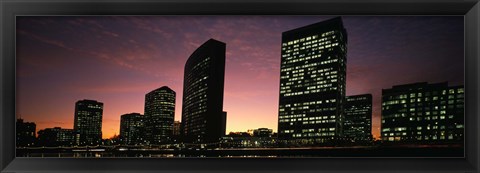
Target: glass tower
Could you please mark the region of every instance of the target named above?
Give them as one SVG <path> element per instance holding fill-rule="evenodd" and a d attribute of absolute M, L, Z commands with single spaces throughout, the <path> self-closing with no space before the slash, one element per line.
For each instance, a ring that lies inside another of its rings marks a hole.
<path fill-rule="evenodd" d="M 216 40 L 210 39 L 193 52 L 186 62 L 184 72 L 184 79 L 182 113 L 182 130 L 183 140 L 188 143 L 201 143 L 218 142 L 221 136 L 225 135 L 225 127 L 226 113 L 223 112 L 223 98 L 224 84 L 225 62 L 226 44 Z"/>
<path fill-rule="evenodd" d="M 322 145 L 335 144 L 338 139 L 342 137 L 342 130 L 344 113 L 346 74 L 347 34 L 341 18 L 337 17 L 332 19 L 288 31 L 282 33 L 281 58 L 280 83 L 279 115 L 278 120 L 279 138 L 284 141 L 293 144 L 300 145 L 304 144 L 309 145 Z"/>
<path fill-rule="evenodd" d="M 147 143 L 152 144 L 158 144 L 167 142 L 171 142 L 171 139 L 173 135 L 173 130 L 175 110 L 175 104 L 176 94 L 173 90 L 166 86 L 163 86 L 146 94 L 145 99 L 145 108 L 144 112 L 145 116 L 145 131 Z"/>
<path fill-rule="evenodd" d="M 75 143 L 78 145 L 97 145 L 101 143 L 102 135 L 102 125 L 103 107 L 103 103 L 92 100 L 81 100 L 76 102 L 75 109 L 74 129 L 75 135 Z"/>

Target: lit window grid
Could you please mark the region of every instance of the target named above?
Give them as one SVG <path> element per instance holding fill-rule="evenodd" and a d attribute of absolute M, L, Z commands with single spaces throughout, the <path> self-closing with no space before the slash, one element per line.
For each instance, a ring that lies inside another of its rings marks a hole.
<path fill-rule="evenodd" d="M 295 96 L 307 94 L 319 93 L 327 91 L 334 91 L 340 88 L 344 90 L 345 87 L 341 84 L 341 80 L 337 79 L 338 73 L 332 66 L 339 66 L 344 69 L 345 65 L 340 63 L 345 63 L 344 59 L 332 59 L 332 56 L 328 56 L 329 52 L 333 50 L 332 46 L 339 46 L 338 42 L 328 45 L 328 50 L 322 50 L 326 47 L 320 47 L 324 45 L 332 43 L 328 38 L 321 38 L 314 40 L 319 36 L 313 36 L 282 44 L 281 89 L 280 91 L 281 97 Z M 325 116 L 305 118 L 292 118 L 292 116 L 299 116 L 293 111 L 306 110 L 311 113 L 323 113 L 326 111 L 333 111 L 337 113 L 338 105 L 325 108 L 318 107 L 318 106 L 313 109 L 307 106 L 289 107 L 280 104 L 279 117 L 279 126 L 285 122 L 290 122 L 290 126 L 294 124 L 292 122 L 300 121 L 303 124 L 322 124 L 335 123 L 339 120 L 335 118 L 320 120 Z M 306 137 L 329 136 L 335 136 L 335 133 L 304 133 L 302 134 L 292 134 L 293 137 Z M 280 131 L 279 133 L 289 133 L 296 130 L 293 129 Z M 327 55 L 327 60 L 320 61 L 323 52 L 325 57 Z M 302 44 L 303 40 L 313 40 L 306 43 L 300 47 L 300 44 Z M 318 54 L 310 53 L 305 54 L 305 52 L 313 52 L 318 50 Z M 320 41 L 325 41 L 319 44 L 309 45 Z M 322 127 L 317 130 L 322 132 Z M 299 53 L 304 50 L 303 54 Z M 322 100 L 314 102 L 322 102 Z M 303 112 L 303 116 L 307 115 Z"/>
<path fill-rule="evenodd" d="M 195 65 L 187 75 L 187 78 L 185 82 L 189 84 L 184 90 L 187 92 L 184 96 L 183 115 L 184 113 L 184 133 L 187 135 L 201 135 L 206 132 L 205 119 L 205 115 L 204 115 L 207 110 L 207 94 L 208 87 L 209 77 L 207 73 L 211 62 L 210 57 L 205 57 L 202 61 Z M 190 131 L 193 134 L 189 134 Z"/>
<path fill-rule="evenodd" d="M 127 114 L 121 116 L 120 136 L 123 143 L 126 144 L 135 145 L 144 143 L 144 131 L 145 125 L 144 118 L 142 115 L 138 114 Z"/>
<path fill-rule="evenodd" d="M 175 92 L 169 89 L 165 88 L 160 88 L 151 92 L 146 95 L 145 108 L 145 118 L 146 116 L 145 125 L 146 135 L 145 139 L 151 144 L 161 143 L 164 142 L 168 142 L 173 134 L 173 127 L 175 107 L 175 102 L 176 96 Z"/>
<path fill-rule="evenodd" d="M 102 137 L 102 121 L 103 107 L 103 103 L 99 102 L 95 102 L 82 100 L 76 103 L 76 118 L 74 124 L 74 129 L 79 135 L 78 144 L 83 145 L 87 145 L 98 144 Z"/>
<path fill-rule="evenodd" d="M 358 140 L 370 140 L 371 138 L 371 121 L 372 109 L 371 104 L 366 103 L 368 104 L 361 106 L 349 106 L 345 108 L 345 112 L 346 116 L 345 115 L 344 130 L 344 136 Z M 365 100 L 367 99 L 357 99 L 354 101 L 358 101 Z M 347 99 L 348 102 L 351 102 L 355 100 L 349 99 Z"/>
<path fill-rule="evenodd" d="M 381 132 L 382 140 L 387 141 L 425 141 L 448 140 L 456 140 L 463 139 L 463 122 L 457 119 L 463 119 L 463 108 L 464 100 L 463 88 L 457 88 L 455 89 L 447 89 L 434 91 L 420 92 L 409 92 L 383 97 L 382 108 L 382 128 Z M 400 124 L 400 122 L 406 122 L 405 127 L 391 126 L 396 124 Z M 392 108 L 395 111 L 389 112 Z M 414 124 L 410 127 L 408 124 Z M 386 125 L 390 123 L 393 125 Z"/>

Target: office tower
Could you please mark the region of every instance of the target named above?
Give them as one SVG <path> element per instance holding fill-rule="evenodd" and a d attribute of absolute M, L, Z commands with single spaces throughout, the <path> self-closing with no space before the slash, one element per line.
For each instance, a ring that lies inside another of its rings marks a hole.
<path fill-rule="evenodd" d="M 75 107 L 74 131 L 75 133 L 75 145 L 100 145 L 102 138 L 102 125 L 103 107 L 103 103 L 92 100 L 80 100 L 76 102 Z"/>
<path fill-rule="evenodd" d="M 346 98 L 345 112 L 344 131 L 344 136 L 349 140 L 355 142 L 359 142 L 364 143 L 372 140 L 373 139 L 371 131 L 372 121 L 372 94 L 364 94 L 360 95 L 348 96 Z"/>
<path fill-rule="evenodd" d="M 148 144 L 158 144 L 171 142 L 171 139 L 173 135 L 173 130 L 175 110 L 175 106 L 176 94 L 173 90 L 166 86 L 163 86 L 159 88 L 152 91 L 145 95 L 145 108 L 144 112 L 145 116 L 145 125 L 146 139 Z"/>
<path fill-rule="evenodd" d="M 36 124 L 32 122 L 24 122 L 24 120 L 22 119 L 17 119 L 16 124 L 16 146 L 19 147 L 26 147 L 33 146 L 35 142 L 36 138 L 36 134 L 35 136 L 36 130 Z"/>
<path fill-rule="evenodd" d="M 344 113 L 346 74 L 347 34 L 341 18 L 337 17 L 332 19 L 288 31 L 282 33 L 280 83 L 279 116 L 278 121 L 279 139 L 286 143 L 298 145 L 335 145 L 342 136 L 342 130 Z"/>
<path fill-rule="evenodd" d="M 62 146 L 73 146 L 74 144 L 74 137 L 75 137 L 73 129 L 63 129 L 59 127 L 56 127 L 52 128 L 47 128 L 39 131 L 38 134 L 38 145 L 41 146 L 47 146 L 51 147 Z"/>
<path fill-rule="evenodd" d="M 145 129 L 144 116 L 139 113 L 128 113 L 130 114 L 125 114 L 121 116 L 120 129 L 120 140 L 122 144 L 131 145 L 137 145 L 145 143 L 144 137 L 145 131 Z"/>
<path fill-rule="evenodd" d="M 424 82 L 422 83 L 417 83 L 394 86 L 391 89 L 382 89 L 382 105 L 381 130 L 382 142 L 394 144 L 463 144 L 464 134 L 463 136 L 464 124 L 464 90 L 463 86 L 459 86 L 449 87 L 447 82 L 430 84 Z"/>
<path fill-rule="evenodd" d="M 272 137 L 273 131 L 272 129 L 264 128 L 257 128 L 259 129 L 254 129 L 253 132 L 253 136 L 256 137 Z"/>
<path fill-rule="evenodd" d="M 224 81 L 226 44 L 217 40 L 211 39 L 203 44 L 193 52 L 186 62 L 184 72 L 184 79 L 182 113 L 182 133 L 185 142 L 205 143 L 216 142 L 226 133 L 223 128 L 225 119 L 223 111 L 223 101 Z"/>

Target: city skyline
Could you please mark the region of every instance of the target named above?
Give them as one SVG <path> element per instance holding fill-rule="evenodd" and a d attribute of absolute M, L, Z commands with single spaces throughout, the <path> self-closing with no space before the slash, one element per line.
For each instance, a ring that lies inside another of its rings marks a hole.
<path fill-rule="evenodd" d="M 65 63 L 58 54 L 62 54 L 66 57 L 71 56 L 67 53 L 75 52 L 84 56 L 92 56 L 101 59 L 87 59 L 80 65 L 89 65 L 97 62 L 101 63 L 100 70 L 90 66 L 85 66 L 88 70 L 93 69 L 94 72 L 85 72 L 81 66 L 78 70 L 85 73 L 85 77 L 95 78 L 97 72 L 107 72 L 112 74 L 101 74 L 100 79 L 107 78 L 111 75 L 116 77 L 115 72 L 126 70 L 127 72 L 122 72 L 128 80 L 123 81 L 121 77 L 112 83 L 117 83 L 127 85 L 134 83 L 136 84 L 130 88 L 126 87 L 123 88 L 116 85 L 108 86 L 104 81 L 103 85 L 94 85 L 90 88 L 76 88 L 76 97 L 83 93 L 84 97 L 76 98 L 73 96 L 65 100 L 94 99 L 105 103 L 104 114 L 104 122 L 106 126 L 102 130 L 105 138 L 119 133 L 119 120 L 121 115 L 131 112 L 138 112 L 142 114 L 143 102 L 135 99 L 117 99 L 127 97 L 134 98 L 141 97 L 149 91 L 160 86 L 172 86 L 177 93 L 181 91 L 182 78 L 174 77 L 166 77 L 169 80 L 158 80 L 165 77 L 161 75 L 165 73 L 159 67 L 153 68 L 143 64 L 134 64 L 138 61 L 143 62 L 149 62 L 155 60 L 157 55 L 141 54 L 142 46 L 132 49 L 140 51 L 139 55 L 144 56 L 153 56 L 151 57 L 142 57 L 134 55 L 130 57 L 117 58 L 108 53 L 109 46 L 94 51 L 81 47 L 90 45 L 78 45 L 81 48 L 69 45 L 73 43 L 58 38 L 54 35 L 48 34 L 49 30 L 45 26 L 39 30 L 45 29 L 43 31 L 36 31 L 24 25 L 28 22 L 34 22 L 34 25 L 43 25 L 42 22 L 49 23 L 49 22 L 58 23 L 58 22 L 75 26 L 91 27 L 91 30 L 81 31 L 88 33 L 90 32 L 100 34 L 91 40 L 103 41 L 107 38 L 113 40 L 126 34 L 119 31 L 123 29 L 114 30 L 111 23 L 119 24 L 123 22 L 129 22 L 136 23 L 136 27 L 142 30 L 155 34 L 159 34 L 166 38 L 175 38 L 175 35 L 156 25 L 146 25 L 150 21 L 143 18 L 128 18 L 128 20 L 124 20 L 120 17 L 100 17 L 87 18 L 64 17 L 53 21 L 46 19 L 57 19 L 52 17 L 46 17 L 39 20 L 24 19 L 18 20 L 19 24 L 17 29 L 18 49 L 17 57 L 20 63 L 17 73 L 19 74 L 17 96 L 19 101 L 17 112 L 19 116 L 29 121 L 39 122 L 34 113 L 45 115 L 49 113 L 56 114 L 64 114 L 56 116 L 59 120 L 46 120 L 61 122 L 56 124 L 63 128 L 72 128 L 68 123 L 73 124 L 73 111 L 70 110 L 72 103 L 64 102 L 64 106 L 53 105 L 53 107 L 67 110 L 60 110 L 48 109 L 49 106 L 45 106 L 47 110 L 42 113 L 41 108 L 31 107 L 27 107 L 30 100 L 26 100 L 29 93 L 34 91 L 26 90 L 22 90 L 22 88 L 30 88 L 30 85 L 46 87 L 45 81 L 27 81 L 28 77 L 36 76 L 51 72 L 55 74 L 55 70 L 47 69 L 43 69 L 53 64 L 61 69 Z M 425 81 L 432 82 L 437 82 L 448 81 L 454 84 L 463 84 L 463 33 L 455 33 L 462 35 L 461 39 L 448 35 L 459 31 L 459 26 L 453 24 L 446 29 L 441 27 L 435 28 L 434 26 L 438 25 L 446 27 L 445 21 L 449 21 L 454 23 L 461 21 L 453 17 L 444 17 L 445 19 L 441 17 L 428 17 L 424 18 L 420 17 L 386 17 L 401 24 L 392 24 L 390 27 L 402 24 L 406 22 L 418 23 L 427 22 L 423 25 L 432 24 L 437 24 L 426 28 L 416 26 L 419 33 L 411 34 L 414 31 L 398 29 L 399 42 L 397 46 L 407 43 L 412 40 L 416 40 L 418 35 L 422 35 L 426 33 L 437 35 L 438 38 L 434 37 L 424 43 L 436 42 L 434 49 L 428 46 L 432 45 L 425 44 L 422 48 L 435 50 L 434 53 L 426 51 L 424 52 L 416 52 L 403 55 L 406 60 L 398 59 L 386 59 L 394 61 L 385 64 L 381 57 L 387 57 L 379 52 L 373 59 L 381 61 L 373 67 L 379 68 L 383 64 L 387 66 L 380 70 L 375 71 L 370 64 L 376 62 L 363 62 L 358 60 L 358 54 L 350 54 L 351 51 L 356 52 L 362 52 L 358 49 L 352 48 L 352 44 L 362 47 L 359 42 L 368 45 L 375 45 L 376 43 L 362 40 L 357 36 L 350 34 L 356 28 L 349 28 L 359 17 L 351 17 L 352 19 L 344 18 L 346 27 L 349 32 L 349 39 L 354 39 L 349 41 L 349 51 L 347 64 L 347 95 L 370 93 L 374 95 L 373 101 L 374 103 L 373 108 L 374 116 L 372 132 L 378 137 L 379 129 L 379 119 L 380 115 L 379 108 L 379 92 L 378 87 L 385 88 L 399 84 Z M 259 38 L 257 42 L 268 42 L 270 49 L 263 50 L 250 45 L 250 47 L 237 47 L 242 44 L 242 39 L 238 38 L 229 38 L 236 34 L 233 32 L 226 35 L 219 34 L 212 38 L 217 38 L 227 43 L 225 87 L 225 92 L 224 111 L 228 112 L 227 125 L 227 132 L 234 131 L 245 131 L 248 129 L 254 129 L 262 127 L 272 128 L 277 131 L 276 121 L 278 114 L 278 92 L 279 88 L 278 83 L 279 78 L 280 54 L 280 49 L 281 45 L 278 39 L 276 44 L 274 41 L 266 41 Z M 279 23 L 279 19 L 275 20 L 270 20 L 278 17 L 254 17 L 250 18 L 246 17 L 237 17 L 238 21 L 229 23 L 228 17 L 207 17 L 199 18 L 200 22 L 194 19 L 198 17 L 172 17 L 180 20 L 174 20 L 164 17 L 161 21 L 166 23 L 171 22 L 172 25 L 179 25 L 183 22 L 192 20 L 194 24 L 200 25 L 204 22 L 212 22 L 219 28 L 207 32 L 214 36 L 217 31 L 223 29 L 227 31 L 233 30 L 234 27 L 242 23 L 247 23 L 246 27 L 256 31 L 260 26 L 253 23 L 264 21 L 271 21 L 273 23 Z M 160 67 L 174 66 L 173 69 L 165 74 L 173 76 L 183 76 L 183 66 L 178 64 L 184 63 L 189 54 L 208 38 L 200 34 L 182 34 L 186 38 L 193 38 L 182 44 L 189 49 L 177 53 L 185 57 L 178 56 L 171 59 L 174 62 L 161 61 L 168 64 Z M 279 24 L 285 28 L 277 29 L 281 32 L 261 33 L 259 34 L 266 34 L 271 37 L 276 37 L 280 38 L 282 32 L 311 23 L 315 23 L 332 17 L 301 17 L 295 18 L 301 20 L 292 20 L 296 17 L 285 17 L 291 20 L 288 27 Z M 382 75 L 387 76 L 387 74 L 375 74 L 376 72 L 384 70 L 389 71 L 386 69 L 394 70 L 405 70 L 403 72 L 408 74 L 408 70 L 412 70 L 413 74 L 420 72 L 429 72 L 433 74 L 424 73 L 426 76 L 413 76 L 409 75 L 401 76 L 402 74 L 395 76 L 400 79 L 393 82 L 388 80 L 380 82 L 384 84 L 367 87 L 371 83 L 365 82 L 358 82 L 364 80 L 375 83 L 379 80 L 383 80 Z M 179 94 L 176 100 L 175 120 L 179 120 L 181 112 L 181 95 Z M 378 19 L 379 17 L 374 17 L 370 19 L 367 17 L 366 21 L 382 26 L 381 23 L 390 23 L 384 19 Z M 38 50 L 32 49 L 32 52 L 23 52 L 22 50 L 39 44 L 45 50 Z M 38 130 L 54 126 L 42 121 L 36 125 Z M 260 123 L 248 121 L 248 127 L 244 119 L 249 120 L 244 116 L 248 116 L 258 117 Z M 251 53 L 255 53 L 245 60 L 239 57 L 238 52 Z M 47 78 L 45 80 L 54 83 L 62 83 L 54 79 L 65 79 L 68 81 L 65 76 L 53 76 L 58 78 L 51 79 Z M 39 52 L 37 51 L 57 54 L 57 56 L 47 57 L 43 54 L 37 55 L 33 52 Z M 142 80 L 138 80 L 137 76 L 147 76 L 149 83 L 147 84 L 142 83 Z M 409 62 L 414 55 L 419 55 L 419 59 L 420 63 Z M 129 111 L 121 106 L 115 106 L 124 104 L 140 104 L 135 106 L 130 106 Z M 452 46 L 452 50 L 448 49 L 439 50 L 436 46 Z M 248 83 L 260 81 L 259 85 L 247 86 L 241 83 Z M 252 31 L 248 30 L 238 35 L 246 35 L 252 37 Z M 75 36 L 68 33 L 75 29 L 65 31 L 62 36 Z M 432 58 L 429 59 L 424 57 L 430 57 L 435 55 L 437 62 L 430 62 Z M 405 47 L 405 49 L 420 49 L 413 45 Z M 408 68 L 409 66 L 422 64 L 421 68 Z M 155 45 L 147 45 L 148 49 L 155 49 Z M 99 96 L 87 96 L 97 92 L 100 93 Z M 131 39 L 125 42 L 134 44 L 135 40 Z M 445 67 L 440 72 L 434 67 L 440 67 Z M 394 58 L 395 49 L 391 48 L 391 53 Z M 461 22 L 461 31 L 463 31 L 463 18 Z M 378 39 L 381 41 L 380 35 L 378 38 L 372 37 L 373 40 Z M 50 98 L 53 100 L 63 100 L 59 98 Z M 262 85 L 262 81 L 266 81 L 267 85 Z M 47 93 L 52 91 L 47 88 L 40 89 L 46 89 Z M 254 111 L 245 110 L 253 107 Z M 46 58 L 47 63 L 37 60 L 45 60 Z M 41 117 L 55 116 L 54 114 Z M 372 32 L 370 36 L 376 36 Z M 412 41 L 411 44 L 419 44 Z M 27 69 L 27 67 L 33 67 L 33 69 Z M 126 94 L 120 96 L 114 94 Z M 460 49 L 462 54 L 458 55 Z M 247 91 L 258 91 L 251 93 Z M 108 102 L 112 103 L 111 108 Z M 53 59 L 59 61 L 49 61 Z M 362 74 L 368 75 L 366 78 Z M 458 62 L 459 57 L 462 61 Z M 112 99 L 117 101 L 110 102 Z M 410 37 L 401 37 L 406 35 Z M 30 108 L 34 110 L 25 110 Z M 247 78 L 252 78 L 252 80 L 246 79 Z M 263 98 L 268 96 L 269 99 Z M 461 76 L 461 80 L 457 77 Z M 43 57 L 38 59 L 38 56 Z M 159 74 L 159 77 L 154 76 Z M 74 61 L 78 60 L 68 59 Z M 451 61 L 453 59 L 458 61 Z M 374 77 L 371 77 L 372 73 Z M 143 94 L 137 94 L 143 92 Z M 267 105 L 267 107 L 261 107 Z"/>

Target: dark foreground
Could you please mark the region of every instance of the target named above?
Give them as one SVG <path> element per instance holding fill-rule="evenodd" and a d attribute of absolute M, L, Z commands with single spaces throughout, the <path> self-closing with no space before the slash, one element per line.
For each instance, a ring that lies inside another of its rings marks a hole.
<path fill-rule="evenodd" d="M 189 150 L 167 149 L 117 148 L 103 148 L 101 147 L 84 149 L 74 148 L 21 148 L 17 149 L 17 157 L 153 157 L 157 158 L 162 157 L 464 157 L 464 147 L 432 147 L 428 146 L 412 147 L 382 147 L 362 146 L 360 147 L 319 147 L 297 148 L 234 148 L 224 149 L 220 148 L 214 149 L 193 149 Z"/>

